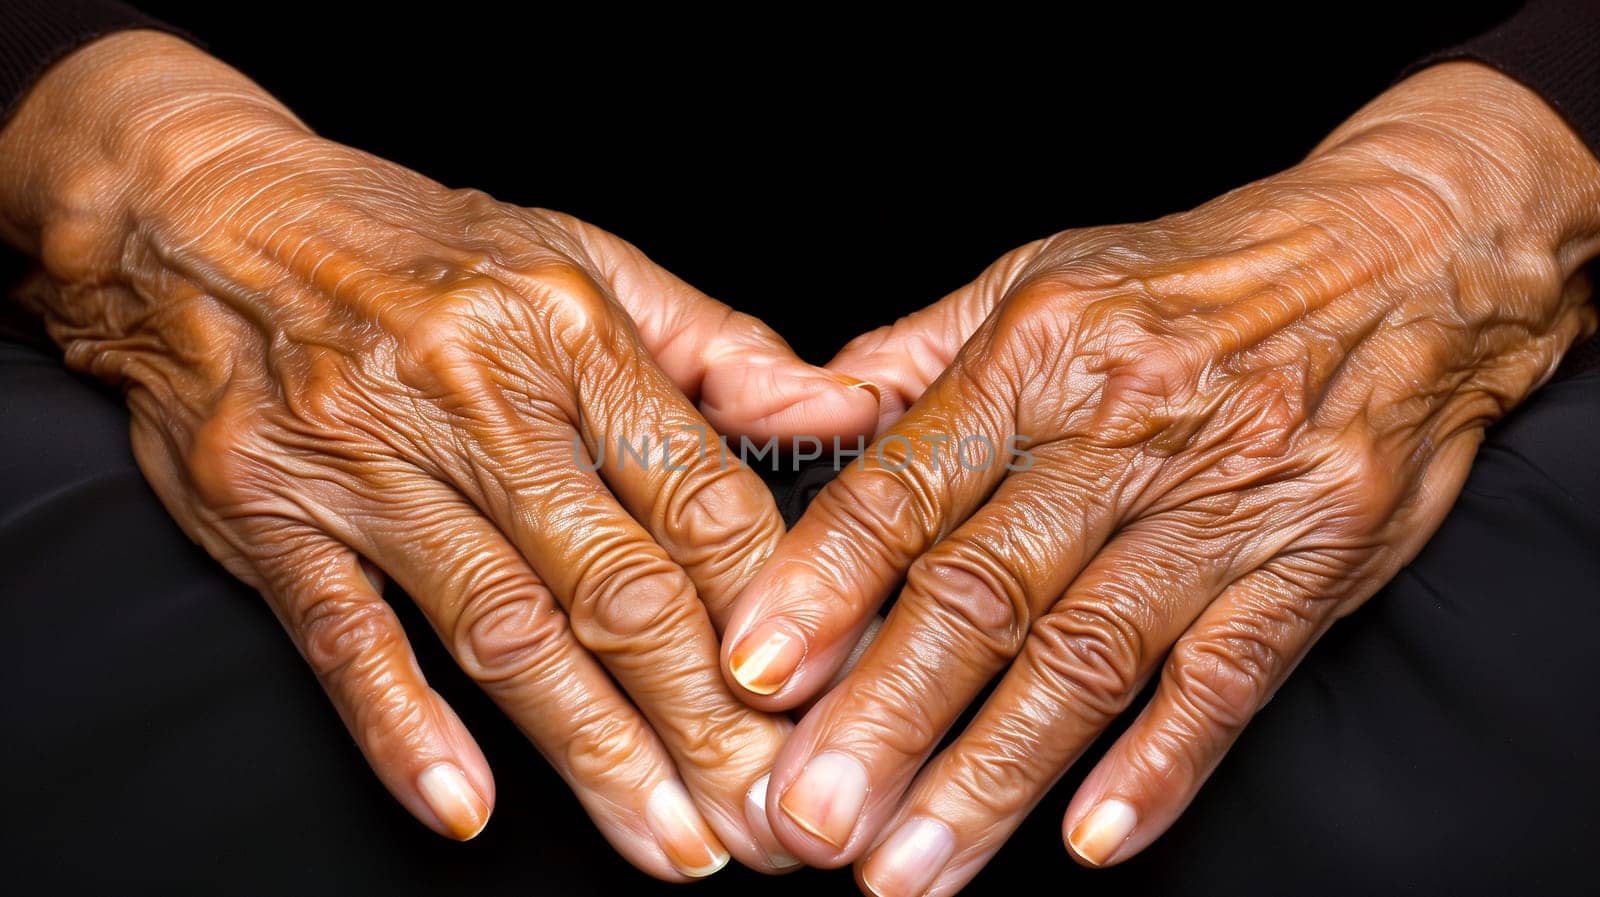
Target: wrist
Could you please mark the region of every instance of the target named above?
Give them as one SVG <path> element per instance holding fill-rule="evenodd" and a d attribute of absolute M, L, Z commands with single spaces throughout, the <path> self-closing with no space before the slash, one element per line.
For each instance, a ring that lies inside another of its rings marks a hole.
<path fill-rule="evenodd" d="M 277 134 L 308 133 L 292 114 L 244 76 L 180 39 L 154 32 L 132 31 L 112 35 L 82 47 L 52 67 L 30 91 L 0 134 L 0 237 L 40 259 L 48 273 L 66 281 L 98 279 L 112 273 L 127 236 L 134 232 L 151 198 L 182 175 L 232 147 Z"/>
<path fill-rule="evenodd" d="M 1600 249 L 1600 164 L 1568 124 L 1535 93 L 1508 76 L 1474 62 L 1453 62 L 1425 69 L 1388 91 L 1343 123 L 1312 153 L 1306 165 L 1338 167 L 1342 163 L 1376 165 L 1414 195 L 1421 193 L 1464 235 L 1493 239 L 1502 249 L 1535 254 L 1558 265 L 1564 278 Z"/>

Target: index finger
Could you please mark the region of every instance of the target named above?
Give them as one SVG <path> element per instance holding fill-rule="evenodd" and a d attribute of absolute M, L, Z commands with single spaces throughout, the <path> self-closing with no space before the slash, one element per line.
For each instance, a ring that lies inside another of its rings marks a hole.
<path fill-rule="evenodd" d="M 969 516 L 1006 475 L 1015 415 L 1009 403 L 992 398 L 1010 391 L 999 385 L 980 383 L 957 362 L 914 407 L 822 491 L 738 598 L 723 640 L 723 663 L 730 682 L 749 703 L 767 710 L 792 709 L 826 687 L 858 641 L 864 627 L 916 558 Z"/>

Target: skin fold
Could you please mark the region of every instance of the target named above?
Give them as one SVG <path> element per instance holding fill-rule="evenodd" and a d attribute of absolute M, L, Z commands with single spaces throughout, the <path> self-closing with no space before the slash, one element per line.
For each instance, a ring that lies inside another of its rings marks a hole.
<path fill-rule="evenodd" d="M 448 189 L 408 170 L 316 136 L 246 78 L 173 37 L 133 31 L 95 42 L 57 65 L 36 85 L 0 136 L 0 234 L 42 262 L 23 299 L 43 317 L 69 363 L 126 390 L 136 460 L 185 532 L 268 600 L 333 700 L 379 778 L 416 817 L 442 834 L 468 839 L 486 825 L 495 798 L 492 774 L 471 735 L 425 679 L 381 587 L 391 577 L 422 606 L 444 644 L 568 781 L 606 837 L 640 869 L 672 881 L 707 875 L 733 857 L 766 872 L 794 866 L 766 827 L 760 790 L 791 723 L 738 702 L 718 670 L 718 634 L 734 598 L 777 545 L 784 523 L 756 474 L 691 450 L 706 429 L 755 437 L 870 433 L 878 401 L 854 380 L 803 363 L 764 325 L 700 294 L 615 237 L 562 214 L 507 206 L 479 192 Z M 677 434 L 672 465 L 629 463 L 608 440 Z"/>
<path fill-rule="evenodd" d="M 975 874 L 1081 752 L 1156 676 L 1155 696 L 1079 787 L 1064 817 L 1063 837 L 1075 858 L 1091 866 L 1118 863 L 1152 843 L 1182 811 L 1243 729 L 1327 626 L 1365 601 L 1418 552 L 1452 506 L 1486 428 L 1549 377 L 1568 348 L 1596 328 L 1581 265 L 1600 249 L 1600 165 L 1553 110 L 1516 82 L 1474 63 L 1429 68 L 1387 92 L 1341 126 L 1303 164 L 1157 222 L 1070 231 L 1018 249 L 944 301 L 852 342 L 829 366 L 882 387 L 878 446 L 826 487 L 739 598 L 723 642 L 727 678 L 753 706 L 779 712 L 818 698 L 784 746 L 766 792 L 770 825 L 789 853 L 821 867 L 854 863 L 862 888 L 881 897 L 953 894 Z M 836 686 L 828 688 L 883 601 L 899 595 L 870 648 Z M 975 456 L 1023 436 L 1032 462 L 1017 470 Z M 933 751 L 982 689 L 998 677 L 998 687 L 944 751 Z M 954 458 L 954 445 L 973 436 L 969 456 Z"/>

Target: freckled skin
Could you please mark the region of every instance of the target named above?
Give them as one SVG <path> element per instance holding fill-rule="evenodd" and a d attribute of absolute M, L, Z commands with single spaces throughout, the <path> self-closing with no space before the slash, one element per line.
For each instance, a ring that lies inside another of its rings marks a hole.
<path fill-rule="evenodd" d="M 871 430 L 877 402 L 835 374 L 802 363 L 769 328 L 698 293 L 618 238 L 562 214 L 507 206 L 477 191 L 448 189 L 414 172 L 310 134 L 294 117 L 238 73 L 171 37 L 130 31 L 80 49 L 41 80 L 0 136 L 0 236 L 39 258 L 43 270 L 22 298 L 43 317 L 69 364 L 123 387 L 131 410 L 134 452 L 153 487 L 182 527 L 235 575 L 263 592 L 325 686 L 379 777 L 419 819 L 453 838 L 475 835 L 493 806 L 493 777 L 469 733 L 423 678 L 400 626 L 366 572 L 379 569 L 421 604 L 445 644 L 566 778 L 607 837 L 640 869 L 673 881 L 708 873 L 728 854 L 769 872 L 776 842 L 746 818 L 745 794 L 770 766 L 790 723 L 737 701 L 718 670 L 717 635 L 734 596 L 770 553 L 784 527 L 768 491 L 753 473 L 681 453 L 674 468 L 579 464 L 615 435 L 686 438 L 685 428 L 765 439 L 803 432 L 854 438 Z"/>
<path fill-rule="evenodd" d="M 785 652 L 793 671 L 761 668 L 762 691 L 738 690 L 754 706 L 778 711 L 816 700 L 784 747 L 768 787 L 775 834 L 797 858 L 828 867 L 852 862 L 878 897 L 954 893 L 983 866 L 1071 761 L 1157 676 L 1157 696 L 1082 785 L 1063 824 L 1074 857 L 1093 866 L 1122 861 L 1153 841 L 1183 809 L 1241 730 L 1324 629 L 1368 598 L 1417 553 L 1451 507 L 1486 427 L 1526 397 L 1597 323 L 1581 265 L 1600 250 L 1600 166 L 1561 120 L 1526 88 L 1481 66 L 1459 63 L 1432 68 L 1395 87 L 1344 124 L 1300 165 L 1160 221 L 1071 231 L 1020 248 L 947 299 L 850 343 L 829 366 L 885 386 L 880 435 L 917 450 L 905 471 L 848 469 L 824 490 L 740 597 L 724 639 L 724 662 L 753 655 L 744 638 L 779 628 L 802 646 Z M 780 802 L 811 759 L 830 751 L 864 766 L 871 785 L 846 840 L 818 838 Z M 1026 436 L 1036 463 L 1024 473 L 933 465 L 926 436 Z M 899 869 L 882 848 L 902 825 L 953 834 L 948 862 L 936 871 Z M 836 678 L 862 624 L 897 587 L 899 598 L 870 647 L 842 681 Z M 969 703 L 998 675 L 999 687 L 945 751 L 933 751 Z"/>

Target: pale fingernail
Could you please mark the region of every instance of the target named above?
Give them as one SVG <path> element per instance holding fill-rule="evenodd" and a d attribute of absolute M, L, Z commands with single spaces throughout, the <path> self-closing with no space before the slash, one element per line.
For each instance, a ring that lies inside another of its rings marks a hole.
<path fill-rule="evenodd" d="M 1071 832 L 1068 840 L 1074 852 L 1091 865 L 1101 866 L 1111 859 L 1135 829 L 1138 819 L 1136 810 L 1128 803 L 1115 799 L 1109 799 L 1102 802 L 1090 811 Z"/>
<path fill-rule="evenodd" d="M 704 878 L 726 866 L 730 856 L 705 821 L 682 786 L 674 781 L 663 781 L 654 788 L 646 804 L 646 820 L 659 845 L 675 868 L 684 875 L 695 878 Z"/>
<path fill-rule="evenodd" d="M 848 841 L 863 808 L 869 788 L 867 771 L 857 760 L 842 753 L 826 751 L 811 759 L 780 799 L 780 806 L 791 819 L 804 830 L 835 847 L 842 848 Z"/>
<path fill-rule="evenodd" d="M 428 767 L 418 777 L 417 786 L 425 801 L 452 837 L 463 841 L 472 839 L 482 831 L 488 820 L 488 807 L 461 770 L 451 763 L 441 762 Z"/>
<path fill-rule="evenodd" d="M 954 834 L 942 822 L 926 817 L 915 817 L 895 831 L 873 854 L 863 868 L 862 878 L 868 889 L 878 897 L 917 897 L 926 891 L 953 854 L 955 846 Z"/>
<path fill-rule="evenodd" d="M 758 835 L 758 842 L 762 843 L 770 862 L 776 869 L 785 870 L 800 865 L 800 860 L 773 846 L 778 844 L 776 836 L 772 833 L 766 811 L 767 792 L 771 774 L 762 776 L 747 792 L 745 809 L 747 821 Z"/>
<path fill-rule="evenodd" d="M 804 643 L 777 623 L 764 623 L 737 644 L 730 655 L 730 665 L 733 676 L 740 685 L 754 694 L 769 695 L 779 690 L 797 668 L 804 655 Z"/>

